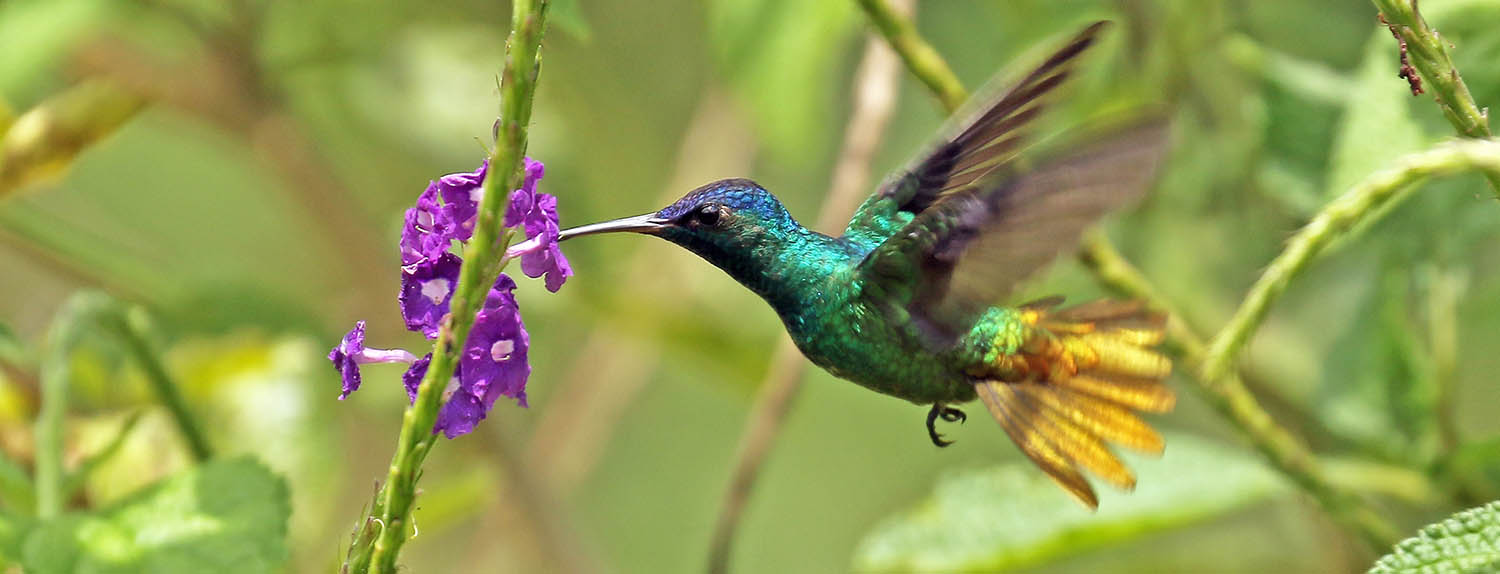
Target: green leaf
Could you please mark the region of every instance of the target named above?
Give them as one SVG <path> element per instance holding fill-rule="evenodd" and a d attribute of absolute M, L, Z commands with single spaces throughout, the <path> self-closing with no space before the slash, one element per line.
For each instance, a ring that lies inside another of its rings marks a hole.
<path fill-rule="evenodd" d="M 592 37 L 592 30 L 582 10 L 579 0 L 556 0 L 551 3 L 549 21 L 565 33 L 583 43 L 589 43 Z"/>
<path fill-rule="evenodd" d="M 1263 498 L 1284 487 L 1276 475 L 1255 460 L 1228 447 L 1187 436 L 1171 436 L 1165 455 L 1159 460 L 1132 456 L 1131 466 L 1140 473 L 1135 493 L 1102 492 L 1099 511 L 1092 513 L 1079 506 L 1034 466 L 1020 462 L 993 468 L 960 471 L 941 478 L 932 496 L 914 509 L 885 521 L 864 538 L 854 554 L 855 571 L 989 571 L 1022 567 L 1219 515 Z"/>
<path fill-rule="evenodd" d="M 1471 495 L 1483 499 L 1493 499 L 1500 498 L 1500 438 L 1492 438 L 1462 445 L 1439 463 L 1437 469 L 1439 473 L 1450 481 L 1460 485 Z"/>
<path fill-rule="evenodd" d="M 33 518 L 15 515 L 0 516 L 0 569 L 9 572 L 17 568 L 13 567 L 20 562 L 22 545 L 31 528 L 36 525 Z"/>
<path fill-rule="evenodd" d="M 1431 572 L 1436 573 L 1493 572 L 1500 568 L 1500 501 L 1457 513 L 1442 521 L 1424 527 L 1417 536 L 1398 543 L 1393 552 L 1379 559 L 1369 572 L 1381 573 Z"/>
<path fill-rule="evenodd" d="M 0 362 L 15 364 L 21 364 L 26 354 L 24 342 L 17 336 L 9 326 L 0 321 Z"/>
<path fill-rule="evenodd" d="M 1418 330 L 1409 310 L 1409 269 L 1397 258 L 1390 258 L 1369 279 L 1375 285 L 1366 292 L 1353 321 L 1349 322 L 1327 352 L 1320 385 L 1312 402 L 1318 418 L 1333 432 L 1379 450 L 1382 457 L 1399 460 L 1422 461 L 1436 446 L 1434 397 L 1427 383 L 1424 353 L 1415 337 Z"/>
<path fill-rule="evenodd" d="M 212 462 L 174 476 L 107 509 L 92 513 L 68 514 L 44 524 L 27 537 L 22 554 L 27 573 L 198 573 L 257 573 L 278 571 L 287 554 L 285 539 L 290 508 L 288 490 L 283 480 L 253 458 Z"/>
<path fill-rule="evenodd" d="M 79 38 L 106 19 L 110 3 L 97 0 L 27 0 L 0 2 L 0 53 L 7 56 L 0 59 L 0 92 L 14 95 L 46 84 L 42 78 L 64 68 L 66 58 Z"/>
<path fill-rule="evenodd" d="M 845 61 L 843 48 L 848 47 L 859 22 L 853 2 L 802 2 L 783 0 L 717 0 L 708 4 L 710 35 L 720 68 L 736 93 L 748 104 L 767 152 L 792 165 L 805 167 L 815 158 L 814 151 L 826 146 L 839 131 L 829 97 L 843 81 L 836 71 Z"/>
<path fill-rule="evenodd" d="M 1342 120 L 1334 137 L 1327 184 L 1327 197 L 1335 197 L 1377 170 L 1389 166 L 1393 160 L 1424 145 L 1427 139 L 1413 117 L 1410 108 L 1412 97 L 1405 81 L 1395 77 L 1399 66 L 1393 40 L 1388 31 L 1382 28 L 1375 28 L 1365 48 L 1365 56 L 1357 72 L 1354 89 L 1348 93 Z"/>

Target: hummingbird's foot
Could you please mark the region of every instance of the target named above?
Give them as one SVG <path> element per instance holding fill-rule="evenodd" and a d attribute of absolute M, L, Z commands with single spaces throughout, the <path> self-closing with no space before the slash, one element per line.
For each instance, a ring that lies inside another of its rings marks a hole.
<path fill-rule="evenodd" d="M 956 408 L 949 407 L 941 403 L 934 403 L 926 418 L 926 424 L 930 439 L 937 447 L 946 447 L 954 442 L 943 439 L 941 434 L 936 431 L 935 426 L 936 419 L 940 417 L 947 422 L 958 422 L 962 423 L 966 421 L 966 413 Z"/>

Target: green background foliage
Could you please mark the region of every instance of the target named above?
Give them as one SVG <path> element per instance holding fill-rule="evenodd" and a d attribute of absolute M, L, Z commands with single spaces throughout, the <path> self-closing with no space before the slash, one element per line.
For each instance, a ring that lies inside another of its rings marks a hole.
<path fill-rule="evenodd" d="M 0 0 L 0 129 L 9 141 L 30 112 L 88 80 L 110 80 L 152 103 L 117 129 L 114 114 L 71 116 L 90 144 L 36 165 L 8 162 L 29 184 L 0 190 L 0 475 L 0 560 L 40 571 L 164 571 L 222 560 L 244 570 L 329 571 L 388 464 L 405 400 L 396 366 L 367 367 L 364 390 L 343 402 L 323 355 L 357 319 L 369 320 L 371 345 L 423 349 L 424 340 L 403 330 L 395 302 L 400 215 L 430 179 L 476 166 L 493 122 L 508 7 L 489 2 L 213 2 L 197 0 Z M 474 435 L 439 443 L 423 471 L 415 537 L 401 559 L 416 572 L 533 571 L 552 564 L 557 543 L 623 573 L 700 570 L 739 434 L 782 327 L 755 297 L 691 255 L 649 238 L 603 237 L 566 246 L 577 276 L 555 296 L 524 280 L 518 294 L 532 338 L 531 409 L 502 405 Z M 1330 199 L 1400 156 L 1453 136 L 1438 107 L 1397 78 L 1396 44 L 1368 1 L 997 1 L 921 3 L 917 27 L 970 87 L 1096 17 L 1119 21 L 1077 82 L 1078 104 L 1058 110 L 1056 125 L 1080 122 L 1088 110 L 1148 93 L 1174 103 L 1176 150 L 1152 198 L 1107 224 L 1108 233 L 1200 332 L 1216 331 L 1288 237 Z M 998 428 L 981 419 L 943 430 L 957 445 L 935 450 L 920 425 L 924 410 L 811 371 L 745 513 L 731 567 L 738 572 L 827 572 L 857 569 L 1023 567 L 1031 571 L 1365 571 L 1377 556 L 1331 522 L 1315 502 L 1271 472 L 1179 373 L 1177 412 L 1152 419 L 1170 435 L 1165 458 L 1132 458 L 1141 486 L 1130 496 L 1106 491 L 1100 513 L 1085 514 L 1027 464 Z M 1275 418 L 1328 457 L 1332 480 L 1372 501 L 1405 531 L 1500 495 L 1500 386 L 1500 257 L 1500 213 L 1482 178 L 1467 174 L 1430 183 L 1311 265 L 1279 301 L 1245 353 L 1245 377 Z M 710 179 L 748 175 L 777 193 L 802 221 L 814 220 L 839 149 L 867 24 L 856 3 L 746 0 L 555 1 L 528 152 L 548 165 L 542 190 L 558 195 L 565 225 L 645 212 Z M 155 320 L 152 342 L 224 459 L 196 466 L 138 366 L 108 337 L 85 337 L 71 357 L 65 461 L 69 468 L 110 446 L 127 420 L 133 430 L 82 479 L 62 518 L 43 522 L 29 514 L 39 367 L 48 326 L 69 295 L 89 286 L 142 306 Z M 1427 0 L 1421 4 L 1482 108 L 1500 99 L 1500 0 Z M 923 147 L 945 113 L 923 86 L 903 73 L 895 116 L 872 165 L 875 179 Z M 1061 261 L 1026 290 L 1084 301 L 1104 293 L 1074 261 Z M 190 551 L 162 551 L 173 541 L 140 534 L 154 528 L 205 538 Z M 512 468 L 526 468 L 551 500 L 539 508 Z"/>

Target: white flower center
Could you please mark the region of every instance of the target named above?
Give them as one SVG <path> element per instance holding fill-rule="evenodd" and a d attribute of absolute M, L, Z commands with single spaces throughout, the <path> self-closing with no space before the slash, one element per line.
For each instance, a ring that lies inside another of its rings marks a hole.
<path fill-rule="evenodd" d="M 432 301 L 433 304 L 440 304 L 450 291 L 450 282 L 446 279 L 438 278 L 423 283 L 421 289 L 421 294 L 425 297 Z"/>
<path fill-rule="evenodd" d="M 434 217 L 430 211 L 424 209 L 419 211 L 417 222 L 418 226 L 427 229 L 431 229 L 434 221 Z"/>
<path fill-rule="evenodd" d="M 513 340 L 507 339 L 502 339 L 494 343 L 490 350 L 491 359 L 495 362 L 502 362 L 508 360 L 515 347 Z"/>
<path fill-rule="evenodd" d="M 469 192 L 469 197 L 471 202 L 480 203 L 482 200 L 484 191 L 482 187 L 476 187 Z"/>

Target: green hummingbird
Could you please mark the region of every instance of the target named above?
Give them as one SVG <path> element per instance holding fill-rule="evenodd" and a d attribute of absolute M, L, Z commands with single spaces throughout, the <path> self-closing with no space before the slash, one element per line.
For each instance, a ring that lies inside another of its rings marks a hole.
<path fill-rule="evenodd" d="M 1019 281 L 1075 245 L 1081 232 L 1104 214 L 1143 196 L 1167 146 L 1163 122 L 1145 122 L 1041 158 L 1028 151 L 1026 131 L 1106 24 L 1089 25 L 1029 73 L 950 128 L 928 152 L 892 175 L 860 206 L 840 237 L 831 237 L 801 226 L 774 195 L 748 178 L 710 182 L 657 212 L 562 230 L 559 241 L 597 233 L 632 232 L 657 236 L 687 249 L 721 269 L 769 303 L 804 356 L 832 374 L 878 392 L 931 407 L 925 419 L 929 437 L 939 447 L 950 444 L 935 429 L 936 420 L 964 422 L 966 414 L 951 405 L 979 399 L 1020 449 L 1055 481 L 1089 508 L 1097 508 L 1097 496 L 1080 471 L 1087 470 L 1119 488 L 1131 490 L 1136 479 L 1107 444 L 1159 454 L 1164 441 L 1135 411 L 1166 412 L 1174 406 L 1175 394 L 1162 383 L 1172 367 L 1169 360 L 1152 349 L 1163 340 L 1165 317 L 1136 302 L 1098 301 L 1061 309 L 1062 297 L 1052 297 L 1011 307 L 997 305 Z"/>

